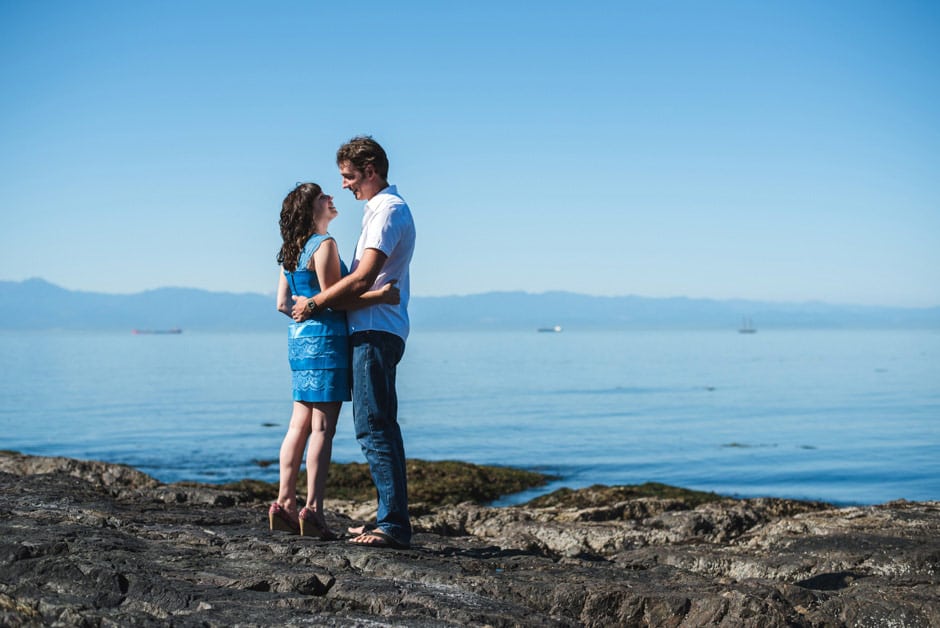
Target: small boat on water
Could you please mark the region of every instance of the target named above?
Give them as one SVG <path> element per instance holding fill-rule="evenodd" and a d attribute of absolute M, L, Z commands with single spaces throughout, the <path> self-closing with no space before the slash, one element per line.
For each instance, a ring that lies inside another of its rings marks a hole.
<path fill-rule="evenodd" d="M 562 331 L 562 327 L 560 325 L 556 325 L 551 327 L 538 328 L 537 332 L 559 333 Z"/>
<path fill-rule="evenodd" d="M 756 329 L 753 325 L 753 321 L 749 318 L 745 318 L 742 320 L 742 324 L 738 331 L 743 334 L 751 334 L 756 333 Z"/>
<path fill-rule="evenodd" d="M 131 334 L 138 335 L 143 335 L 166 334 L 182 334 L 182 329 L 178 328 L 171 328 L 169 329 L 160 329 L 156 330 L 140 329 L 133 329 Z"/>

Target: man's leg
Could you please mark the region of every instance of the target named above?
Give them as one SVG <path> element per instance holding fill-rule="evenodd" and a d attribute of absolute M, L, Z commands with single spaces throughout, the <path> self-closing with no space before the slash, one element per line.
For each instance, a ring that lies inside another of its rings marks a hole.
<path fill-rule="evenodd" d="M 404 350 L 404 341 L 396 335 L 384 332 L 368 331 L 351 334 L 353 376 L 352 380 L 354 421 L 357 439 L 369 464 L 371 474 L 376 487 L 378 498 L 377 527 L 403 544 L 409 544 L 412 532 L 408 511 L 405 455 L 401 433 L 397 418 L 396 369 Z"/>

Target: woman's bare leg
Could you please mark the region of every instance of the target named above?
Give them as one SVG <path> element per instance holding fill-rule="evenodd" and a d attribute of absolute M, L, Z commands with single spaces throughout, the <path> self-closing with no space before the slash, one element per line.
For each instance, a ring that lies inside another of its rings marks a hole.
<path fill-rule="evenodd" d="M 312 404 L 310 422 L 310 431 L 309 444 L 307 452 L 307 479 L 308 487 L 306 507 L 319 514 L 322 522 L 323 502 L 332 451 L 332 443 L 335 433 L 339 414 L 342 402 L 324 402 Z"/>
<path fill-rule="evenodd" d="M 277 503 L 284 507 L 295 520 L 298 512 L 296 501 L 296 484 L 303 455 L 303 451 L 311 432 L 312 417 L 314 404 L 295 401 L 288 430 L 281 445 L 279 461 L 280 465 L 279 492 Z"/>

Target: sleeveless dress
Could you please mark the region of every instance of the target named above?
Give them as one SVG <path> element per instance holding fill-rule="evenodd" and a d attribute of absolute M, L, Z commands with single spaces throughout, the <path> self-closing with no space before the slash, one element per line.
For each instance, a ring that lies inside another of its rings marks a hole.
<path fill-rule="evenodd" d="M 288 356 L 292 374 L 293 400 L 309 402 L 350 401 L 350 358 L 346 314 L 342 311 L 325 310 L 320 312 L 314 317 L 299 323 L 291 323 L 288 330 Z M 316 273 L 307 269 L 312 256 L 323 242 L 333 238 L 328 234 L 322 235 L 314 234 L 306 243 L 298 261 L 297 270 L 293 272 L 284 271 L 292 295 L 311 297 L 322 292 Z M 349 272 L 341 259 L 341 273 L 344 277 Z"/>

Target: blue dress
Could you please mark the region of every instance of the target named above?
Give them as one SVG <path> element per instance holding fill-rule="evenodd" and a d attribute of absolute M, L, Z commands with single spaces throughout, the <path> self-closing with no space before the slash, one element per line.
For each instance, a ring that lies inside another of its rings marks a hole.
<path fill-rule="evenodd" d="M 309 402 L 346 401 L 350 399 L 350 358 L 346 314 L 341 311 L 326 310 L 303 322 L 290 324 L 288 336 L 288 354 L 292 375 L 293 400 Z M 311 297 L 319 293 L 321 289 L 316 273 L 306 269 L 314 253 L 325 240 L 332 239 L 330 235 L 314 234 L 306 243 L 298 261 L 297 270 L 293 272 L 284 271 L 292 295 Z M 341 272 L 344 277 L 349 272 L 341 259 Z"/>

